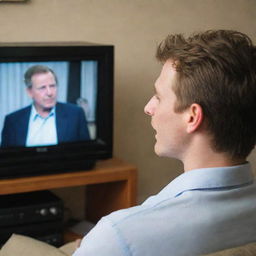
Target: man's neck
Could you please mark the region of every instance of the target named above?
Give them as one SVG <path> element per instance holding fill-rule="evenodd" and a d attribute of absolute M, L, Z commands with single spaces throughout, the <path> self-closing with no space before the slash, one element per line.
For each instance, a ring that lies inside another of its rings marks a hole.
<path fill-rule="evenodd" d="M 212 149 L 207 141 L 197 141 L 197 143 L 195 147 L 191 147 L 187 150 L 186 151 L 181 159 L 184 165 L 184 170 L 185 172 L 196 169 L 205 168 L 218 167 L 233 166 L 242 164 L 246 162 L 246 158 L 232 158 L 228 153 L 224 152 L 217 152 Z"/>
<path fill-rule="evenodd" d="M 238 159 L 234 160 L 223 157 L 214 158 L 212 157 L 208 159 L 204 158 L 200 161 L 185 161 L 183 162 L 184 166 L 184 172 L 190 171 L 191 170 L 204 168 L 223 167 L 234 166 L 243 164 L 247 161 L 244 159 Z"/>
<path fill-rule="evenodd" d="M 43 118 L 44 118 L 48 117 L 52 110 L 52 108 L 46 109 L 42 109 L 38 108 L 34 105 L 36 112 Z"/>

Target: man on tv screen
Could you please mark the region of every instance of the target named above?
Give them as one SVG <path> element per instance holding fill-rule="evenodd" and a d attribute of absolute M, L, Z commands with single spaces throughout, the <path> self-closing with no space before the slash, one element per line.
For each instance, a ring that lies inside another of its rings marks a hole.
<path fill-rule="evenodd" d="M 7 115 L 5 118 L 2 134 L 2 147 L 21 146 L 28 146 L 26 147 L 36 146 L 55 145 L 60 143 L 69 142 L 81 141 L 90 139 L 85 114 L 81 107 L 68 103 L 61 103 L 57 102 L 58 80 L 54 71 L 46 66 L 36 65 L 31 67 L 26 71 L 24 76 L 27 93 L 33 102 L 31 105 Z"/>

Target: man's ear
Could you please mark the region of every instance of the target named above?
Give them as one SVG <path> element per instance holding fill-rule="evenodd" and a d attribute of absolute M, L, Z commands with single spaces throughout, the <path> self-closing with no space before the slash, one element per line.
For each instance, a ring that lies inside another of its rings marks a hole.
<path fill-rule="evenodd" d="M 198 130 L 201 125 L 203 121 L 203 111 L 202 107 L 198 104 L 197 103 L 193 103 L 187 110 L 187 116 L 186 120 L 187 124 L 187 129 L 186 129 L 188 133 L 192 133 Z"/>
<path fill-rule="evenodd" d="M 26 87 L 26 91 L 28 96 L 31 98 L 32 98 L 31 89 L 31 87 Z"/>

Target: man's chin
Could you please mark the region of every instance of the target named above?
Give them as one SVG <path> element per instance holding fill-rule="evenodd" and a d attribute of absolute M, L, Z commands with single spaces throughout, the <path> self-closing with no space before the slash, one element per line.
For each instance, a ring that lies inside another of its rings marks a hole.
<path fill-rule="evenodd" d="M 162 152 L 157 144 L 157 141 L 154 147 L 155 154 L 160 157 L 162 156 Z"/>
<path fill-rule="evenodd" d="M 49 112 L 54 108 L 55 104 L 54 105 L 46 106 L 44 107 L 43 111 L 45 112 Z"/>
<path fill-rule="evenodd" d="M 50 110 L 55 107 L 56 103 L 57 102 L 50 102 L 52 103 L 45 104 L 44 107 L 45 110 L 49 110 L 50 108 Z"/>
<path fill-rule="evenodd" d="M 172 157 L 172 156 L 169 151 L 168 148 L 164 147 L 163 145 L 161 146 L 156 142 L 155 146 L 154 147 L 155 154 L 160 157 Z"/>

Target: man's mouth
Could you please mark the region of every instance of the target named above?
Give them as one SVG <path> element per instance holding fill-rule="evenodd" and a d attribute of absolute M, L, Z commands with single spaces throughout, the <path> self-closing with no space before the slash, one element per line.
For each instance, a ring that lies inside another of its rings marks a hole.
<path fill-rule="evenodd" d="M 55 102 L 55 100 L 53 99 L 47 99 L 46 98 L 45 103 L 50 104 Z"/>
<path fill-rule="evenodd" d="M 155 131 L 154 125 L 153 127 L 153 122 L 151 120 L 151 126 Z"/>

